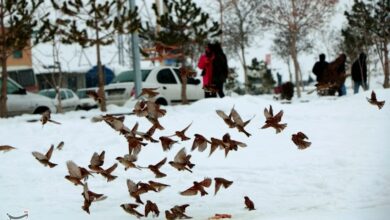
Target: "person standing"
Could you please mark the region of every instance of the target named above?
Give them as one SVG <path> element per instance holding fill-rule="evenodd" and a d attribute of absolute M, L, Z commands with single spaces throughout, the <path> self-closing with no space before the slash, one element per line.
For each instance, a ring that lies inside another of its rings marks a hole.
<path fill-rule="evenodd" d="M 338 91 L 338 95 L 341 96 L 346 95 L 346 87 L 344 83 L 345 83 L 346 73 L 346 56 L 344 53 L 340 55 L 336 60 L 339 64 L 337 70 L 337 83 L 339 86 Z"/>
<path fill-rule="evenodd" d="M 205 53 L 200 56 L 198 63 L 198 67 L 202 70 L 203 88 L 205 91 L 205 98 L 216 97 L 216 94 L 208 90 L 208 88 L 212 86 L 213 65 L 213 61 L 215 56 L 212 50 L 212 44 L 208 43 L 205 50 Z"/>
<path fill-rule="evenodd" d="M 212 68 L 212 82 L 216 89 L 219 97 L 222 98 L 225 96 L 223 89 L 225 81 L 226 81 L 228 74 L 228 65 L 226 55 L 225 55 L 219 42 L 217 40 L 212 46 L 212 50 L 214 54 L 214 56 Z"/>
<path fill-rule="evenodd" d="M 352 76 L 352 79 L 354 83 L 354 94 L 358 93 L 359 91 L 360 86 L 362 86 L 364 90 L 367 90 L 367 72 L 366 55 L 365 53 L 361 53 L 359 56 L 359 58 L 353 63 L 351 72 Z"/>
<path fill-rule="evenodd" d="M 329 63 L 326 60 L 325 62 L 326 57 L 325 54 L 320 54 L 319 57 L 320 60 L 316 62 L 314 66 L 313 67 L 312 71 L 316 76 L 317 83 L 318 82 L 322 82 L 324 72 L 327 67 Z"/>

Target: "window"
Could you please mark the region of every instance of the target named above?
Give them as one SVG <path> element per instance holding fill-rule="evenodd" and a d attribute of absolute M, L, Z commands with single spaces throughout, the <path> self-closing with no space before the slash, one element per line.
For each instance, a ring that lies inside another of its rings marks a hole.
<path fill-rule="evenodd" d="M 7 94 L 18 94 L 18 93 L 20 89 L 17 85 L 10 81 L 8 81 L 7 84 Z M 2 78 L 0 78 L 0 90 L 2 87 Z"/>
<path fill-rule="evenodd" d="M 65 91 L 60 91 L 60 96 L 62 101 L 63 100 L 67 99 Z"/>
<path fill-rule="evenodd" d="M 187 84 L 197 85 L 200 84 L 200 80 L 195 78 L 189 77 L 187 79 Z M 179 69 L 174 69 L 174 71 L 177 76 L 180 80 L 181 83 L 182 81 L 180 71 Z"/>
<path fill-rule="evenodd" d="M 113 79 L 111 83 L 128 82 L 134 82 L 135 78 L 135 75 L 133 70 L 129 70 L 131 71 L 126 71 L 122 72 Z M 145 81 L 151 71 L 152 70 L 141 70 L 141 75 L 142 81 Z"/>
<path fill-rule="evenodd" d="M 170 69 L 163 69 L 159 71 L 157 75 L 157 80 L 159 83 L 166 84 L 177 84 L 177 82 L 175 78 Z"/>
<path fill-rule="evenodd" d="M 74 97 L 74 96 L 72 92 L 68 90 L 66 91 L 68 98 L 69 99 Z"/>
<path fill-rule="evenodd" d="M 20 50 L 17 50 L 13 51 L 13 58 L 16 59 L 21 59 L 23 56 L 23 52 Z"/>

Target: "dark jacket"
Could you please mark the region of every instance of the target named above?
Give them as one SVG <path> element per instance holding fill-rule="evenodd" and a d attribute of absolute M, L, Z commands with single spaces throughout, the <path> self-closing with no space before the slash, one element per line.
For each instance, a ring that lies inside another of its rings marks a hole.
<path fill-rule="evenodd" d="M 312 70 L 312 72 L 316 75 L 317 79 L 317 82 L 321 82 L 322 81 L 324 72 L 328 65 L 328 63 L 329 62 L 325 61 L 325 56 L 320 56 L 320 61 L 316 62 Z"/>
<path fill-rule="evenodd" d="M 353 81 L 358 82 L 367 82 L 367 72 L 366 57 L 364 53 L 360 54 L 359 59 L 358 59 L 353 63 L 351 72 Z"/>
<path fill-rule="evenodd" d="M 213 61 L 213 65 L 212 70 L 213 68 L 212 80 L 213 84 L 220 84 L 225 82 L 228 75 L 228 68 L 227 59 L 224 53 L 219 53 L 221 54 L 216 54 Z"/>

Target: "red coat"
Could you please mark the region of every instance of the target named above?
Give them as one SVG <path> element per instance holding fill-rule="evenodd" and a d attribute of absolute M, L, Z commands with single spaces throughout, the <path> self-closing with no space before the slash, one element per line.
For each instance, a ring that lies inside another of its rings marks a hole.
<path fill-rule="evenodd" d="M 212 84 L 212 61 L 213 57 L 210 58 L 205 55 L 207 54 L 202 54 L 200 58 L 199 59 L 198 64 L 198 68 L 203 69 L 205 73 L 203 76 L 203 86 L 208 86 Z"/>

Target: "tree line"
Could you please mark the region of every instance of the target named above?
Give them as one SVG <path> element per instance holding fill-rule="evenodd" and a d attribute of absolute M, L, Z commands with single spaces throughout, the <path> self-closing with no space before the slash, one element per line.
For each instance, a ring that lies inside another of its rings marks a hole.
<path fill-rule="evenodd" d="M 188 69 L 191 64 L 203 50 L 206 42 L 215 39 L 221 42 L 227 54 L 239 58 L 244 71 L 245 81 L 245 91 L 249 93 L 250 85 L 248 79 L 246 54 L 247 48 L 253 46 L 256 42 L 257 37 L 266 32 L 272 32 L 275 36 L 273 44 L 273 49 L 275 53 L 288 63 L 292 62 L 294 68 L 295 84 L 298 97 L 301 97 L 302 79 L 301 68 L 298 59 L 301 54 L 310 51 L 313 47 L 312 33 L 323 31 L 335 11 L 339 0 L 248 0 L 244 1 L 236 0 L 214 0 L 203 3 L 202 7 L 196 4 L 191 0 L 162 0 L 162 8 L 157 4 L 153 4 L 152 9 L 157 22 L 146 22 L 139 14 L 137 7 L 133 12 L 129 8 L 127 0 L 91 0 L 87 2 L 80 0 L 50 0 L 50 2 L 43 0 L 0 0 L 0 62 L 2 69 L 2 87 L 0 99 L 0 117 L 7 117 L 7 101 L 6 84 L 8 75 L 6 61 L 13 51 L 43 43 L 59 41 L 64 44 L 77 44 L 84 48 L 89 47 L 96 47 L 96 53 L 99 81 L 99 95 L 102 101 L 100 107 L 102 111 L 106 111 L 104 92 L 104 76 L 100 55 L 101 47 L 115 42 L 115 37 L 119 34 L 130 34 L 134 32 L 138 32 L 143 41 L 151 45 L 177 47 L 181 55 L 176 58 L 181 65 L 181 75 L 183 83 L 182 92 L 182 101 L 186 104 L 186 79 L 194 73 Z M 390 0 L 371 0 L 365 1 L 355 0 L 351 11 L 344 12 L 349 24 L 338 34 L 342 36 L 339 48 L 352 58 L 360 51 L 373 51 L 379 56 L 385 76 L 383 86 L 389 88 L 389 52 L 388 47 L 390 40 Z M 218 11 L 217 21 L 213 21 L 203 8 L 213 9 Z M 39 10 L 43 7 L 51 10 Z"/>

